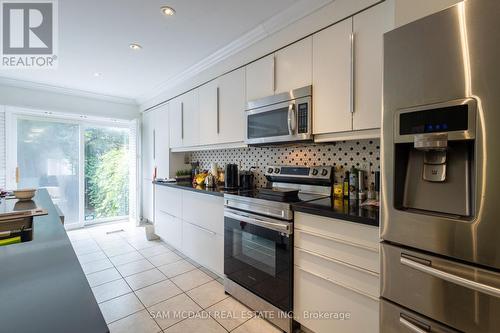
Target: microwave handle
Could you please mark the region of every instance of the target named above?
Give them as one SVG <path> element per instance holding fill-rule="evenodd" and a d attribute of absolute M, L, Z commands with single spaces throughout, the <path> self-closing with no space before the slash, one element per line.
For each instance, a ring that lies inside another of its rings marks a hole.
<path fill-rule="evenodd" d="M 289 103 L 288 114 L 288 127 L 289 135 L 293 135 L 295 131 L 296 123 L 295 118 L 296 120 L 295 111 L 295 105 L 296 104 L 292 103 L 290 105 Z"/>

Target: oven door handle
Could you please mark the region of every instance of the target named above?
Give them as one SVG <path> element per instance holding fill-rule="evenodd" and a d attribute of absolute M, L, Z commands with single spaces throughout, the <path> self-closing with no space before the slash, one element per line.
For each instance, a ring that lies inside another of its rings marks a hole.
<path fill-rule="evenodd" d="M 249 215 L 239 213 L 231 212 L 225 209 L 224 216 L 230 218 L 242 221 L 251 224 L 263 227 L 269 229 L 288 234 L 292 234 L 293 231 L 290 224 L 286 223 L 275 223 L 248 216 Z"/>

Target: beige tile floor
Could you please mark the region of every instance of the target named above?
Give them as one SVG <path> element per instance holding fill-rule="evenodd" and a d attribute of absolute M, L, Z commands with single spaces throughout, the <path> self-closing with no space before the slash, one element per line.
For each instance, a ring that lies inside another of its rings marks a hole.
<path fill-rule="evenodd" d="M 69 237 L 111 332 L 155 333 L 159 332 L 170 333 L 224 333 L 228 332 L 243 333 L 277 333 L 282 332 L 260 318 L 256 318 L 248 308 L 224 293 L 222 279 L 162 241 L 147 241 L 144 228 L 134 226 L 129 223 L 115 223 L 100 226 L 68 231 Z"/>

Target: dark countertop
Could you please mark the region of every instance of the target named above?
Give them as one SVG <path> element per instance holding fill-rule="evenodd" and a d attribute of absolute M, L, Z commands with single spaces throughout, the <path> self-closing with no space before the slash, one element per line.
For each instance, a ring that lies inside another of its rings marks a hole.
<path fill-rule="evenodd" d="M 159 185 L 175 188 L 192 191 L 200 193 L 208 194 L 223 197 L 224 193 L 227 193 L 232 192 L 225 189 L 222 187 L 208 188 L 202 185 L 193 186 L 190 182 L 181 183 L 171 182 L 165 182 L 153 181 L 154 184 Z"/>
<path fill-rule="evenodd" d="M 379 208 L 372 206 L 359 206 L 359 201 L 355 200 L 349 200 L 327 198 L 323 199 L 307 202 L 293 204 L 294 211 L 344 220 L 374 226 L 379 226 Z"/>
<path fill-rule="evenodd" d="M 28 242 L 0 247 L 0 294 L 2 298 L 0 302 L 0 332 L 73 333 L 92 333 L 109 332 L 108 328 L 103 317 L 71 244 L 48 193 L 45 189 L 40 189 L 33 200 L 38 206 L 48 210 L 48 215 L 35 217 L 33 223 L 33 240 Z"/>

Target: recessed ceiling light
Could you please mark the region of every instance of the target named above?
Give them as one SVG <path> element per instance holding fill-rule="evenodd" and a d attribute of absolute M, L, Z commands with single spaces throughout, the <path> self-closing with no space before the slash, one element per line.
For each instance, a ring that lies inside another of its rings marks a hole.
<path fill-rule="evenodd" d="M 102 76 L 102 73 L 98 72 L 96 72 L 92 75 L 95 77 L 99 77 Z"/>
<path fill-rule="evenodd" d="M 142 49 L 142 46 L 140 44 L 136 43 L 132 43 L 128 46 L 133 50 L 138 50 Z"/>
<path fill-rule="evenodd" d="M 175 10 L 172 7 L 168 6 L 162 6 L 161 8 L 161 12 L 166 16 L 173 16 L 175 14 Z"/>

